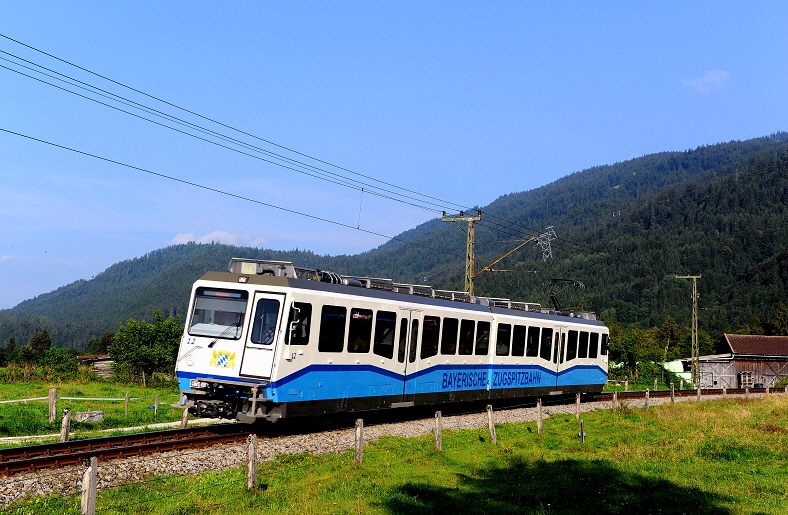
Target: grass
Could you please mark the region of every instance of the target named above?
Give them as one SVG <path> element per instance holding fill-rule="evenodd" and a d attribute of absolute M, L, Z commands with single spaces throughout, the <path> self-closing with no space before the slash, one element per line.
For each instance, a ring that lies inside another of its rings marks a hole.
<path fill-rule="evenodd" d="M 243 468 L 188 477 L 162 477 L 99 492 L 98 514 L 142 513 L 147 514 L 323 514 L 327 513 L 418 514 L 553 514 L 570 515 L 689 514 L 755 515 L 788 513 L 788 396 L 775 396 L 762 400 L 667 404 L 647 411 L 627 408 L 584 414 L 586 441 L 583 445 L 577 436 L 579 425 L 573 416 L 554 415 L 546 421 L 544 434 L 537 434 L 535 423 L 497 425 L 498 445 L 493 445 L 486 430 L 445 431 L 443 452 L 435 451 L 431 437 L 411 438 L 386 437 L 365 447 L 363 467 L 354 467 L 352 450 L 341 454 L 283 456 L 259 467 L 259 491 L 247 493 Z M 40 514 L 79 513 L 79 498 L 50 496 L 24 508 Z"/>
<path fill-rule="evenodd" d="M 139 398 L 129 402 L 129 414 L 125 415 L 125 404 L 124 400 L 116 401 L 70 400 L 58 399 L 57 406 L 58 416 L 52 424 L 48 420 L 48 404 L 46 400 L 18 403 L 0 404 L 0 437 L 52 434 L 59 434 L 63 409 L 70 408 L 72 412 L 105 411 L 104 421 L 93 423 L 71 421 L 71 431 L 81 438 L 100 430 L 143 425 L 160 422 L 179 421 L 182 415 L 182 410 L 169 405 L 178 401 L 178 391 L 173 389 L 163 389 L 147 388 L 102 382 L 50 384 L 32 382 L 30 383 L 8 383 L 0 384 L 0 400 L 9 400 L 42 397 L 47 397 L 50 388 L 57 388 L 57 397 L 106 398 L 123 398 L 128 391 L 130 398 Z M 149 406 L 154 405 L 154 397 L 159 394 L 159 407 L 157 416 Z"/>

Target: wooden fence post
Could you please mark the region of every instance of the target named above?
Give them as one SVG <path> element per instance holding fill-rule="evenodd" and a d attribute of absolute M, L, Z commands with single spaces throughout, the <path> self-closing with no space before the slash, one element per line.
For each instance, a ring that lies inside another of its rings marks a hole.
<path fill-rule="evenodd" d="M 654 380 L 654 385 L 653 390 L 656 391 L 658 390 L 658 380 L 656 377 Z"/>
<path fill-rule="evenodd" d="M 630 391 L 629 390 L 629 383 L 628 378 L 626 381 L 625 379 L 624 390 L 626 392 Z"/>
<path fill-rule="evenodd" d="M 617 391 L 614 391 L 613 394 L 613 404 L 612 409 L 615 410 L 617 409 L 618 403 Z"/>
<path fill-rule="evenodd" d="M 188 408 L 185 408 L 183 412 L 180 428 L 183 429 L 187 428 L 189 416 L 189 413 Z"/>
<path fill-rule="evenodd" d="M 749 397 L 749 387 L 745 387 L 745 398 L 748 399 Z"/>
<path fill-rule="evenodd" d="M 48 414 L 50 424 L 55 421 L 57 414 L 57 389 L 52 387 L 49 391 L 49 396 L 48 400 L 49 404 L 49 409 Z"/>
<path fill-rule="evenodd" d="M 697 391 L 697 400 L 698 402 L 701 401 L 701 388 L 702 387 L 698 386 Z"/>
<path fill-rule="evenodd" d="M 645 390 L 644 401 L 644 406 L 646 410 L 649 410 L 649 390 L 647 389 Z"/>
<path fill-rule="evenodd" d="M 81 515 L 95 515 L 96 507 L 97 479 L 97 458 L 94 456 L 86 460 L 88 467 L 83 474 L 81 494 Z"/>
<path fill-rule="evenodd" d="M 71 417 L 71 409 L 66 407 L 63 411 L 63 417 L 61 427 L 60 441 L 64 442 L 68 441 L 70 429 Z"/>
<path fill-rule="evenodd" d="M 361 466 L 363 462 L 363 419 L 357 419 L 355 429 L 355 463 L 357 466 Z"/>
<path fill-rule="evenodd" d="M 543 417 L 542 402 L 541 398 L 537 398 L 537 424 L 538 434 L 542 434 L 543 430 Z"/>
<path fill-rule="evenodd" d="M 248 490 L 256 491 L 258 482 L 257 477 L 258 460 L 257 455 L 257 435 L 253 433 L 247 437 L 247 483 L 246 485 Z"/>
<path fill-rule="evenodd" d="M 581 440 L 581 443 L 585 444 L 584 443 L 586 434 L 584 430 L 584 421 L 582 420 L 580 420 L 580 432 L 578 436 Z"/>
<path fill-rule="evenodd" d="M 497 437 L 495 428 L 494 424 L 493 413 L 493 409 L 492 405 L 487 405 L 488 424 L 490 435 L 491 440 L 493 444 L 497 444 Z"/>
<path fill-rule="evenodd" d="M 435 446 L 437 451 L 442 451 L 442 411 L 435 411 Z"/>
<path fill-rule="evenodd" d="M 581 404 L 580 392 L 576 394 L 575 402 L 576 420 L 580 420 L 580 402 Z"/>
<path fill-rule="evenodd" d="M 671 398 L 671 403 L 674 404 L 675 404 L 675 390 L 674 383 L 671 382 L 670 384 Z"/>
<path fill-rule="evenodd" d="M 680 381 L 680 388 L 678 389 L 683 390 L 684 388 L 684 381 L 682 378 Z"/>
<path fill-rule="evenodd" d="M 765 396 L 769 396 L 770 390 L 769 386 L 766 386 L 765 389 Z"/>
<path fill-rule="evenodd" d="M 129 412 L 129 394 L 128 390 L 125 394 L 125 415 L 128 416 Z"/>
<path fill-rule="evenodd" d="M 154 404 L 154 413 L 155 417 L 158 413 L 159 401 L 159 394 L 157 394 L 155 395 Z"/>
<path fill-rule="evenodd" d="M 727 397 L 727 389 L 724 385 L 722 390 L 723 395 L 723 399 L 726 399 Z"/>

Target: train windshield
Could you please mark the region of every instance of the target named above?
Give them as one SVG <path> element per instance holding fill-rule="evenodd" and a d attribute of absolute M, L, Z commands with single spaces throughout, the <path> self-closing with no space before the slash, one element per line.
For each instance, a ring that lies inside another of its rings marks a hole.
<path fill-rule="evenodd" d="M 189 329 L 189 335 L 233 339 L 238 339 L 241 335 L 248 298 L 248 292 L 240 291 L 198 288 L 195 297 L 194 310 L 192 314 Z"/>

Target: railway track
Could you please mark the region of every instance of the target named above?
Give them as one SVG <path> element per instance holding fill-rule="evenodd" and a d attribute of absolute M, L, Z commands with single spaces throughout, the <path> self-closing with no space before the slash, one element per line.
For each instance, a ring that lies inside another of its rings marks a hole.
<path fill-rule="evenodd" d="M 174 450 L 188 450 L 201 449 L 221 444 L 242 442 L 254 431 L 251 426 L 243 424 L 218 424 L 210 427 L 192 428 L 145 433 L 12 448 L 0 450 L 0 475 L 8 476 L 82 464 L 88 458 L 95 456 L 101 461 L 143 456 Z M 703 389 L 701 397 L 729 395 L 730 397 L 767 394 L 767 389 Z M 584 394 L 581 399 L 583 403 L 594 402 L 608 402 L 613 400 L 613 392 L 608 393 Z M 574 396 L 543 398 L 545 406 L 575 403 Z M 617 392 L 617 400 L 633 400 L 645 398 L 645 391 Z M 317 432 L 345 427 L 341 421 L 338 425 L 328 422 L 326 427 L 311 425 L 311 430 L 300 429 L 294 432 Z M 496 409 L 503 410 L 534 406 L 536 401 L 523 403 L 502 403 Z M 697 398 L 697 390 L 675 390 L 674 394 L 677 399 Z M 648 392 L 651 398 L 671 397 L 671 390 L 656 390 Z M 385 418 L 377 422 L 391 422 L 389 413 L 377 413 Z M 454 415 L 479 413 L 474 411 L 454 412 Z M 770 390 L 770 393 L 784 393 L 783 390 Z M 415 417 L 405 417 L 407 421 Z"/>
<path fill-rule="evenodd" d="M 174 450 L 189 450 L 200 449 L 220 444 L 242 442 L 252 431 L 249 426 L 238 424 L 221 424 L 204 428 L 192 428 L 91 439 L 4 449 L 0 449 L 0 475 L 8 476 L 82 464 L 85 459 L 95 456 L 101 461 L 143 456 Z"/>

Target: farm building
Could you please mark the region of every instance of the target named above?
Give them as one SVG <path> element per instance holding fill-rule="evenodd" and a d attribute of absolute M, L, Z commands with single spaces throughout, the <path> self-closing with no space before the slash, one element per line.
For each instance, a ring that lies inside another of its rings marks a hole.
<path fill-rule="evenodd" d="M 725 334 L 725 339 L 730 349 L 730 353 L 704 356 L 699 357 L 700 380 L 702 388 L 741 388 L 750 387 L 754 388 L 773 387 L 784 378 L 788 376 L 788 336 L 772 336 Z M 680 359 L 686 372 L 691 371 L 691 358 Z"/>
<path fill-rule="evenodd" d="M 78 356 L 78 360 L 80 364 L 86 365 L 90 366 L 93 372 L 99 377 L 108 378 L 112 377 L 112 371 L 111 367 L 114 362 L 108 354 L 99 354 L 97 355 L 90 355 Z"/>

